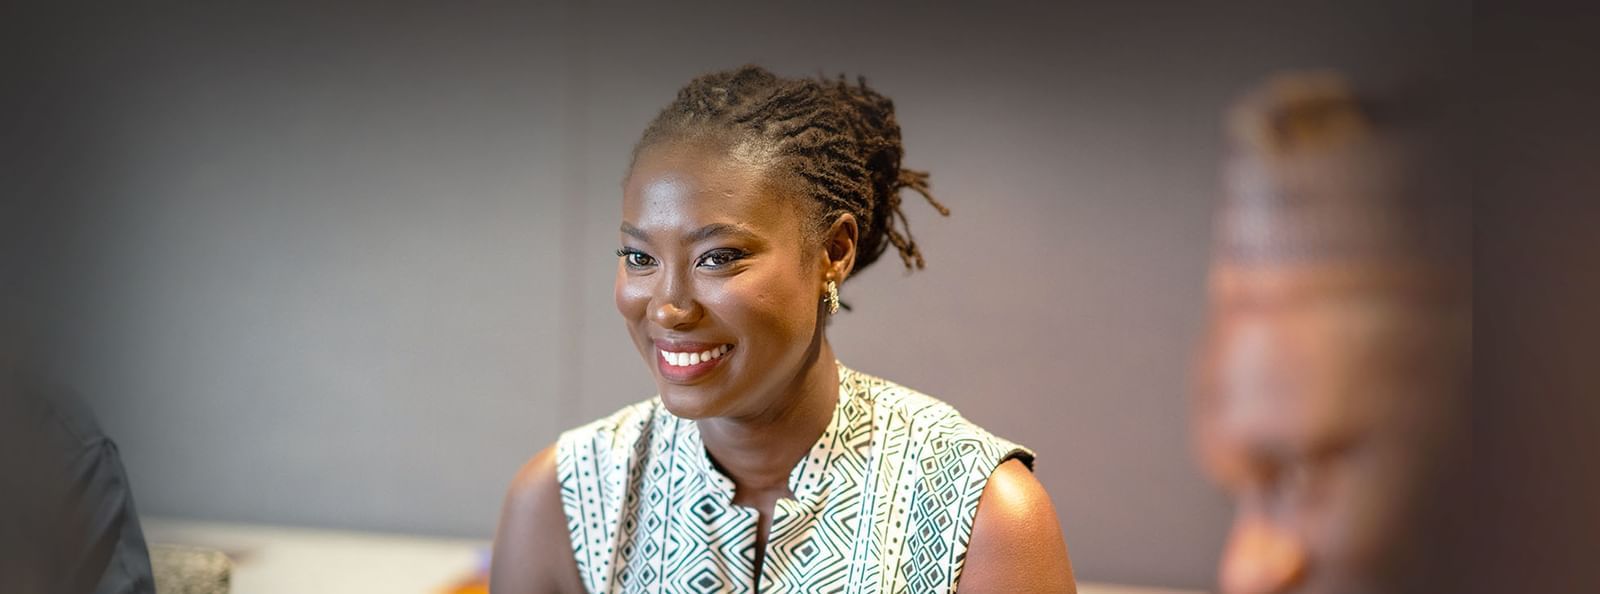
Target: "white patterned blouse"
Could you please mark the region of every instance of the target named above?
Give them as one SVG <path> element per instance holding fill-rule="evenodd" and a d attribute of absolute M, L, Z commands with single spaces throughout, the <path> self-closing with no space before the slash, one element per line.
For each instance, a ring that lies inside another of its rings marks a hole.
<path fill-rule="evenodd" d="M 711 464 L 694 422 L 672 416 L 656 397 L 564 434 L 558 440 L 558 478 L 577 566 L 585 587 L 593 593 L 642 593 L 753 592 L 770 593 L 925 593 L 953 591 L 960 575 L 979 500 L 989 477 L 1002 462 L 1015 457 L 1032 466 L 1033 452 L 993 435 L 963 418 L 951 406 L 897 384 L 840 366 L 839 400 L 831 423 L 806 458 L 793 469 L 789 482 L 794 499 L 780 499 L 775 507 L 761 576 L 754 575 L 758 511 L 733 504 L 734 483 Z"/>

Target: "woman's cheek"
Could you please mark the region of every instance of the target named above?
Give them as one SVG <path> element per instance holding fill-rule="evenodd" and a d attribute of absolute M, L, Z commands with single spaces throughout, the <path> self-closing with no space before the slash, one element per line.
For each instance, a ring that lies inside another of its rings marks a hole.
<path fill-rule="evenodd" d="M 772 302 L 774 290 L 779 284 L 778 279 L 771 278 L 771 275 L 753 275 L 748 274 L 730 278 L 709 292 L 708 299 L 717 302 L 719 307 L 742 318 L 763 317 L 763 313 L 775 308 Z"/>
<path fill-rule="evenodd" d="M 642 318 L 645 309 L 648 305 L 649 297 L 648 287 L 642 282 L 629 276 L 620 264 L 614 287 L 614 298 L 617 309 L 624 319 L 631 322 Z"/>
<path fill-rule="evenodd" d="M 807 309 L 811 303 L 803 298 L 804 288 L 784 277 L 753 279 L 738 285 L 728 287 L 731 294 L 728 299 L 738 311 L 737 315 L 753 325 L 759 326 L 764 334 L 786 342 L 799 340 L 807 324 L 807 316 L 813 312 Z"/>

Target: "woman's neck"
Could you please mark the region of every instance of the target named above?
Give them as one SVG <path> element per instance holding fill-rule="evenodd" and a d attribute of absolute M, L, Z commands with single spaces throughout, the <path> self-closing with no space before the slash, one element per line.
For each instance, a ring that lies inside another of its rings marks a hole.
<path fill-rule="evenodd" d="M 777 398 L 773 406 L 758 415 L 745 418 L 722 417 L 697 420 L 703 443 L 714 461 L 733 481 L 740 492 L 736 499 L 765 500 L 760 494 L 776 492 L 790 495 L 788 481 L 791 471 L 815 444 L 832 420 L 838 397 L 838 370 L 830 347 L 824 340 L 811 359 L 795 377 L 786 393 Z"/>

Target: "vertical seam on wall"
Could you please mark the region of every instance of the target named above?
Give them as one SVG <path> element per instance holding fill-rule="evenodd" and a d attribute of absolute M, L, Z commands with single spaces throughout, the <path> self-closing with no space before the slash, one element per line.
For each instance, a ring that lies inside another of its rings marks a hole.
<path fill-rule="evenodd" d="M 584 233 L 586 229 L 586 202 L 583 198 L 587 180 L 586 155 L 587 112 L 584 99 L 588 87 L 583 58 L 586 41 L 586 15 L 583 0 L 569 0 L 564 7 L 567 24 L 564 63 L 563 147 L 561 161 L 562 176 L 561 225 L 560 239 L 561 273 L 557 312 L 558 393 L 556 399 L 559 431 L 577 424 L 577 405 L 582 391 L 584 304 Z"/>

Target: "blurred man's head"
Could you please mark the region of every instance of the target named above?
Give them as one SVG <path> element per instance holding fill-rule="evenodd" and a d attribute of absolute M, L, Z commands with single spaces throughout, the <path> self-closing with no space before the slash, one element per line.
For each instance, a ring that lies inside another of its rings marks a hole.
<path fill-rule="evenodd" d="M 1448 516 L 1451 483 L 1462 441 L 1471 344 L 1466 189 L 1451 175 L 1426 117 L 1358 100 L 1337 77 L 1325 75 L 1281 77 L 1240 103 L 1229 121 L 1234 145 L 1224 171 L 1225 196 L 1217 217 L 1216 249 L 1210 277 L 1211 327 L 1199 360 L 1195 407 L 1196 445 L 1204 466 L 1236 499 L 1236 518 L 1219 572 L 1225 592 L 1415 592 L 1436 577 L 1438 556 L 1430 552 Z"/>

